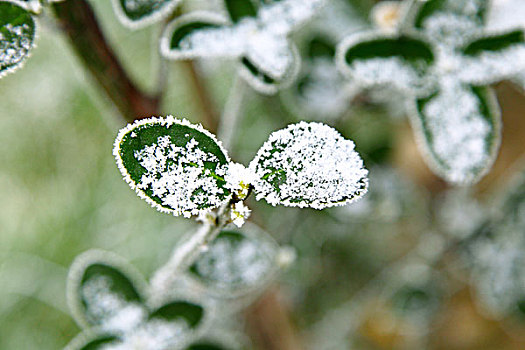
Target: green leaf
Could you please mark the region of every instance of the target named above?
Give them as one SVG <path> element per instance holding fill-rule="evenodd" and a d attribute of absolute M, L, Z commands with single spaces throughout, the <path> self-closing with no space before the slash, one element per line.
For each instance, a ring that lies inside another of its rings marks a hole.
<path fill-rule="evenodd" d="M 252 0 L 224 0 L 227 10 L 233 22 L 238 22 L 242 19 L 246 17 L 255 17 L 257 14 L 257 7 Z"/>
<path fill-rule="evenodd" d="M 412 120 L 418 137 L 427 156 L 429 166 L 439 175 L 449 182 L 457 184 L 469 184 L 475 182 L 489 170 L 495 158 L 500 142 L 500 114 L 493 92 L 489 88 L 455 85 L 441 91 L 425 99 L 417 100 L 417 109 Z"/>
<path fill-rule="evenodd" d="M 169 116 L 165 118 L 152 118 L 138 121 L 121 130 L 115 142 L 114 153 L 119 168 L 125 179 L 141 198 L 160 211 L 185 216 L 197 215 L 218 207 L 229 199 L 231 194 L 226 187 L 225 174 L 230 161 L 226 152 L 214 136 L 199 125 L 190 124 L 186 119 L 181 120 Z"/>
<path fill-rule="evenodd" d="M 151 313 L 149 317 L 151 321 L 151 319 L 161 319 L 167 321 L 175 321 L 182 320 L 186 321 L 191 328 L 196 328 L 201 322 L 203 318 L 205 313 L 204 308 L 200 305 L 193 303 L 185 301 L 173 301 L 159 308 Z"/>
<path fill-rule="evenodd" d="M 8 73 L 12 72 L 18 68 L 29 55 L 34 44 L 36 28 L 36 23 L 29 11 L 20 6 L 10 2 L 2 1 L 0 3 L 0 77 Z"/>
<path fill-rule="evenodd" d="M 343 138 L 335 129 L 320 123 L 310 123 L 302 122 L 270 134 L 269 140 L 265 142 L 250 165 L 250 169 L 254 172 L 259 180 L 253 184 L 258 199 L 264 198 L 272 205 L 282 204 L 287 206 L 308 207 L 319 209 L 350 203 L 364 195 L 367 190 L 367 172 L 359 155 L 354 149 L 354 143 Z"/>
<path fill-rule="evenodd" d="M 522 29 L 513 31 L 501 34 L 486 36 L 471 42 L 466 46 L 462 50 L 463 54 L 470 56 L 477 56 L 487 52 L 494 53 L 498 53 L 517 45 L 525 45 L 525 34 Z"/>
<path fill-rule="evenodd" d="M 145 26 L 161 20 L 169 15 L 181 2 L 181 0 L 112 0 L 114 9 L 117 14 L 120 21 L 127 26 L 133 28 L 137 28 Z"/>
<path fill-rule="evenodd" d="M 403 91 L 418 92 L 424 89 L 425 79 L 429 69 L 434 62 L 434 55 L 430 44 L 419 38 L 404 35 L 389 37 L 366 34 L 362 36 L 352 37 L 342 42 L 338 48 L 337 59 L 341 69 L 350 75 L 365 87 L 381 86 L 394 87 Z"/>
<path fill-rule="evenodd" d="M 277 249 L 275 242 L 264 232 L 246 229 L 245 232 L 231 231 L 222 231 L 210 245 L 208 250 L 200 255 L 194 264 L 189 269 L 190 273 L 206 286 L 210 292 L 219 294 L 223 297 L 230 298 L 239 297 L 259 288 L 268 281 L 275 271 L 275 260 Z"/>
<path fill-rule="evenodd" d="M 96 250 L 92 250 L 85 253 L 76 258 L 70 270 L 67 285 L 68 302 L 73 315 L 79 324 L 84 327 L 97 326 L 102 327 L 126 308 L 128 309 L 128 317 L 130 317 L 130 307 L 134 309 L 139 317 L 143 312 L 143 306 L 144 300 L 142 296 L 145 284 L 140 275 L 124 260 L 113 254 Z M 118 329 L 109 329 L 113 332 Z"/>
<path fill-rule="evenodd" d="M 88 336 L 84 334 L 81 334 L 75 338 L 71 343 L 66 346 L 65 350 L 100 350 L 107 349 L 107 347 L 112 345 L 116 345 L 120 340 L 117 336 L 108 334 L 102 335 Z"/>
<path fill-rule="evenodd" d="M 481 24 L 485 21 L 486 16 L 489 6 L 489 0 L 428 0 L 423 2 L 422 2 L 414 18 L 414 26 L 417 28 L 423 28 L 425 21 L 429 18 L 438 13 L 449 13 L 473 19 L 474 20 Z"/>

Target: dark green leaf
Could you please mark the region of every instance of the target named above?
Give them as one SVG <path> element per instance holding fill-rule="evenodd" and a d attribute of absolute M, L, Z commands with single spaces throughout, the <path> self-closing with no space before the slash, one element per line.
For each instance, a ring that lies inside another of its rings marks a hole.
<path fill-rule="evenodd" d="M 199 325 L 203 318 L 205 312 L 203 307 L 197 304 L 189 302 L 183 301 L 174 301 L 163 306 L 156 310 L 150 314 L 150 319 L 160 319 L 168 321 L 175 321 L 182 320 L 186 321 L 191 328 L 195 328 Z"/>
<path fill-rule="evenodd" d="M 137 193 L 158 210 L 184 216 L 197 215 L 204 211 L 218 207 L 230 197 L 230 191 L 225 188 L 226 183 L 224 177 L 229 160 L 224 150 L 214 136 L 199 126 L 191 124 L 185 120 L 180 120 L 170 117 L 164 118 L 153 118 L 136 122 L 122 130 L 116 140 L 114 154 L 120 169 L 126 180 Z"/>
<path fill-rule="evenodd" d="M 224 0 L 228 12 L 233 22 L 239 22 L 242 18 L 249 17 L 255 17 L 257 14 L 257 8 L 252 0 Z"/>
<path fill-rule="evenodd" d="M 516 30 L 511 32 L 495 35 L 487 36 L 473 41 L 463 48 L 462 52 L 466 55 L 471 56 L 476 56 L 488 52 L 500 52 L 513 46 L 518 45 L 525 45 L 525 33 L 521 30 Z"/>
<path fill-rule="evenodd" d="M 427 0 L 428 1 L 422 2 L 414 19 L 414 26 L 417 28 L 422 28 L 426 20 L 439 12 L 442 13 L 450 13 L 454 14 L 475 20 L 480 24 L 484 22 L 489 6 L 489 0 Z"/>
<path fill-rule="evenodd" d="M 0 4 L 0 77 L 16 69 L 28 56 L 34 44 L 36 24 L 31 14 L 23 8 L 11 2 L 3 1 Z"/>
<path fill-rule="evenodd" d="M 207 342 L 197 342 L 199 343 L 195 343 L 186 348 L 186 350 L 226 350 L 228 349 L 222 346 Z"/>
<path fill-rule="evenodd" d="M 419 39 L 406 36 L 400 36 L 392 38 L 381 37 L 366 41 L 360 42 L 348 48 L 344 56 L 346 63 L 350 65 L 356 60 L 363 60 L 375 58 L 382 58 L 399 57 L 406 61 L 426 69 L 434 60 L 434 55 L 429 44 Z"/>

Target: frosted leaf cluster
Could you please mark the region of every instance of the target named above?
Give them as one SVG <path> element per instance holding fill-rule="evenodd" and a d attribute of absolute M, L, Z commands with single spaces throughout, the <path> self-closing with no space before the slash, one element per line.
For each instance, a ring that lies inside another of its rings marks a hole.
<path fill-rule="evenodd" d="M 194 13 L 183 17 L 173 22 L 161 41 L 161 50 L 166 57 L 176 59 L 224 57 L 229 58 L 241 58 L 248 61 L 254 67 L 246 67 L 246 61 L 241 67 L 241 75 L 256 88 L 262 92 L 274 93 L 275 89 L 268 87 L 275 81 L 281 81 L 290 80 L 297 72 L 298 66 L 296 48 L 286 37 L 299 25 L 313 16 L 325 0 L 283 0 L 261 4 L 256 17 L 244 17 L 237 23 L 231 24 L 225 19 L 210 13 Z M 179 28 L 192 23 L 207 23 L 212 24 L 184 34 L 177 47 L 172 47 L 171 39 Z M 262 73 L 265 77 L 253 77 Z M 260 71 L 260 73 L 252 72 L 253 68 Z"/>
<path fill-rule="evenodd" d="M 258 199 L 263 198 L 272 205 L 283 204 L 288 206 L 309 207 L 320 209 L 351 202 L 360 197 L 367 191 L 367 176 L 368 172 L 363 166 L 363 162 L 355 150 L 353 142 L 345 139 L 334 129 L 324 124 L 300 122 L 289 126 L 285 129 L 272 133 L 250 164 L 250 168 L 256 173 L 259 180 L 254 185 Z"/>
<path fill-rule="evenodd" d="M 482 108 L 479 98 L 464 87 L 456 85 L 442 90 L 440 94 L 430 100 L 424 107 L 422 113 L 424 117 L 424 128 L 427 135 L 425 146 L 429 147 L 429 152 L 433 153 L 439 172 L 441 168 L 445 169 L 445 176 L 449 181 L 457 183 L 471 182 L 486 166 L 492 157 L 490 139 L 494 129 L 481 112 Z"/>
<path fill-rule="evenodd" d="M 11 71 L 18 67 L 29 54 L 32 47 L 35 35 L 35 23 L 27 11 L 9 2 L 1 2 L 0 9 L 6 8 L 5 12 L 13 16 L 24 17 L 23 22 L 18 18 L 0 18 L 0 77 L 6 73 Z"/>
<path fill-rule="evenodd" d="M 199 277 L 213 284 L 213 288 L 231 291 L 238 291 L 239 288 L 248 288 L 260 285 L 261 281 L 265 281 L 273 269 L 274 265 L 274 255 L 275 253 L 267 243 L 259 239 L 243 235 L 234 237 L 226 236 L 220 236 L 210 245 L 209 250 L 202 254 L 196 262 L 194 268 Z"/>
<path fill-rule="evenodd" d="M 170 135 L 158 137 L 156 143 L 136 152 L 134 156 L 146 170 L 137 186 L 138 189 L 151 192 L 153 196 L 159 198 L 164 206 L 171 207 L 176 215 L 183 215 L 187 217 L 199 214 L 203 208 L 214 208 L 220 206 L 227 194 L 224 188 L 218 186 L 216 177 L 223 178 L 226 172 L 226 166 L 219 166 L 213 171 L 205 167 L 206 162 L 218 163 L 219 159 L 214 155 L 203 151 L 198 147 L 198 143 L 194 138 L 187 143 L 185 147 L 178 147 L 173 144 Z"/>
<path fill-rule="evenodd" d="M 493 163 L 500 140 L 499 110 L 490 90 L 478 88 L 509 78 L 518 79 L 525 74 L 525 40 L 519 31 L 503 33 L 487 30 L 483 24 L 486 1 L 466 0 L 425 3 L 421 4 L 422 12 L 416 14 L 415 28 L 405 31 L 398 36 L 391 34 L 361 35 L 348 38 L 339 47 L 338 64 L 364 87 L 392 87 L 404 93 L 409 102 L 420 106 L 411 110 L 411 120 L 427 156 L 429 165 L 449 182 L 461 184 L 476 182 Z M 352 58 L 352 54 L 365 47 L 364 57 L 368 55 L 366 49 L 370 50 L 376 44 L 381 54 L 367 58 Z M 423 75 L 417 60 L 425 56 L 429 66 Z M 414 47 L 406 51 L 405 42 Z M 391 56 L 385 56 L 390 50 Z"/>

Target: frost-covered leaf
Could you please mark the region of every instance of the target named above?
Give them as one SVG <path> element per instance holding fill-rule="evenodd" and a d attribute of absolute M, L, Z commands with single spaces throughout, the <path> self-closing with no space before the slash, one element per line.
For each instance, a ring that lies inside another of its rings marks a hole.
<path fill-rule="evenodd" d="M 172 322 L 176 322 L 182 320 L 187 323 L 190 328 L 196 328 L 200 323 L 204 316 L 205 311 L 203 307 L 195 303 L 190 302 L 186 301 L 173 301 L 164 305 L 151 313 L 149 317 L 150 320 L 155 320 L 155 319 Z"/>
<path fill-rule="evenodd" d="M 95 250 L 84 253 L 77 258 L 72 265 L 68 278 L 67 289 L 68 303 L 75 319 L 82 327 L 96 326 L 106 331 L 113 332 L 124 331 L 133 327 L 145 318 L 146 311 L 143 306 L 144 300 L 142 296 L 145 289 L 145 283 L 137 272 L 126 262 L 119 257 L 109 253 Z"/>
<path fill-rule="evenodd" d="M 229 1 L 225 3 L 230 12 L 233 23 L 222 17 L 213 13 L 196 12 L 181 17 L 170 24 L 166 30 L 161 41 L 161 53 L 168 58 L 175 59 L 209 58 L 213 57 L 238 58 L 241 75 L 257 90 L 264 93 L 275 93 L 280 85 L 285 84 L 296 76 L 299 65 L 299 61 L 295 46 L 289 41 L 288 36 L 296 27 L 313 16 L 316 11 L 320 8 L 325 0 L 280 0 L 282 1 L 261 2 L 259 7 L 251 6 L 249 1 L 240 8 L 240 2 Z M 256 15 L 252 13 L 257 10 Z"/>
<path fill-rule="evenodd" d="M 449 13 L 456 16 L 469 18 L 478 23 L 481 24 L 483 23 L 487 14 L 489 6 L 489 0 L 428 0 L 422 1 L 414 20 L 414 24 L 416 28 L 422 28 L 425 24 L 426 20 L 434 16 L 445 13 Z"/>
<path fill-rule="evenodd" d="M 434 62 L 434 55 L 430 45 L 420 38 L 405 36 L 379 36 L 367 34 L 363 36 L 352 36 L 342 42 L 338 48 L 338 63 L 341 70 L 348 74 L 364 87 L 384 86 L 393 87 L 411 93 L 417 93 L 425 87 L 425 77 L 428 73 L 429 68 Z"/>
<path fill-rule="evenodd" d="M 120 340 L 116 335 L 103 334 L 101 335 L 97 334 L 93 336 L 82 333 L 74 339 L 66 346 L 64 350 L 106 350 L 110 346 L 118 344 Z"/>
<path fill-rule="evenodd" d="M 145 26 L 160 20 L 170 14 L 181 2 L 181 0 L 112 0 L 113 7 L 120 21 L 125 25 L 132 28 L 137 28 Z"/>
<path fill-rule="evenodd" d="M 26 9 L 13 2 L 5 1 L 0 1 L 0 77 L 13 71 L 20 66 L 29 55 L 34 43 L 36 31 L 36 24 L 30 12 Z"/>
<path fill-rule="evenodd" d="M 521 30 L 514 31 L 501 34 L 491 34 L 472 41 L 462 49 L 463 56 L 465 56 L 461 63 L 461 69 L 458 69 L 459 77 L 461 81 L 478 85 L 482 84 L 484 85 L 500 81 L 506 78 L 513 78 L 517 72 L 525 71 L 525 33 Z"/>
<path fill-rule="evenodd" d="M 181 120 L 169 116 L 165 118 L 153 118 L 137 121 L 121 130 L 115 142 L 114 153 L 119 168 L 128 184 L 151 205 L 160 211 L 185 216 L 197 215 L 218 207 L 229 199 L 231 193 L 226 187 L 225 175 L 230 161 L 225 150 L 212 134 L 203 129 L 200 125 L 192 125 L 186 119 Z"/>
<path fill-rule="evenodd" d="M 454 83 L 429 98 L 418 100 L 417 105 L 417 118 L 415 112 L 412 121 L 420 142 L 425 151 L 429 165 L 449 182 L 460 184 L 473 183 L 486 173 L 494 161 L 500 141 L 500 115 L 494 95 L 489 88 L 469 87 Z"/>
<path fill-rule="evenodd" d="M 366 193 L 368 183 L 367 176 L 368 172 L 363 166 L 362 160 L 354 148 L 354 143 L 342 137 L 335 129 L 320 123 L 301 123 L 290 125 L 286 128 L 273 133 L 263 145 L 250 165 L 250 169 L 254 171 L 258 179 L 254 184 L 257 199 L 265 198 L 267 202 L 273 205 L 281 204 L 289 206 L 306 207 L 321 209 L 328 207 L 347 204 L 359 198 Z"/>
<path fill-rule="evenodd" d="M 252 230 L 248 227 L 244 232 L 236 231 L 222 231 L 210 245 L 208 250 L 200 255 L 196 262 L 189 269 L 190 274 L 203 284 L 211 293 L 227 298 L 236 298 L 251 292 L 259 288 L 267 282 L 275 272 L 276 264 L 277 245 L 267 234 L 259 230 Z"/>

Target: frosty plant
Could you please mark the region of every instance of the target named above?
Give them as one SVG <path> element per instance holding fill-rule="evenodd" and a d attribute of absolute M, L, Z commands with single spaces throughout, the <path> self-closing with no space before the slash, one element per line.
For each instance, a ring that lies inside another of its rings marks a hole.
<path fill-rule="evenodd" d="M 260 289 L 276 270 L 276 264 L 283 260 L 274 242 L 259 232 L 247 233 L 223 230 L 227 224 L 243 225 L 251 211 L 242 203 L 253 190 L 257 199 L 264 199 L 271 204 L 321 209 L 351 203 L 367 192 L 368 173 L 352 142 L 343 138 L 337 131 L 323 124 L 302 122 L 272 133 L 248 167 L 232 162 L 219 141 L 201 126 L 169 116 L 137 121 L 121 130 L 115 142 L 114 153 L 118 166 L 126 181 L 140 196 L 159 211 L 187 217 L 196 216 L 204 223 L 199 231 L 189 236 L 176 248 L 170 261 L 156 272 L 149 286 L 131 266 L 113 254 L 97 251 L 90 251 L 78 257 L 70 271 L 68 282 L 69 303 L 77 322 L 86 330 L 70 343 L 69 349 L 127 349 L 131 348 L 158 349 L 222 349 L 216 345 L 198 348 L 197 344 L 217 344 L 217 341 L 203 342 L 210 328 L 208 324 L 219 314 L 211 300 L 241 298 Z M 201 285 L 211 298 L 189 299 L 185 295 L 196 298 L 202 288 L 175 288 L 177 280 L 182 285 Z"/>
<path fill-rule="evenodd" d="M 180 17 L 169 25 L 161 41 L 161 52 L 168 59 L 218 58 L 235 58 L 239 60 L 239 74 L 254 88 L 263 93 L 275 93 L 279 88 L 292 82 L 299 69 L 299 57 L 296 47 L 287 37 L 294 29 L 314 15 L 324 2 L 324 0 L 286 0 L 278 1 L 248 0 L 240 2 L 235 0 L 224 0 L 229 18 L 209 12 L 195 12 Z"/>
<path fill-rule="evenodd" d="M 521 29 L 504 32 L 492 32 L 484 28 L 488 0 L 464 1 L 430 0 L 425 2 L 416 0 L 408 11 L 404 23 L 400 23 L 397 33 L 389 34 L 374 32 L 350 36 L 338 46 L 338 63 L 341 69 L 358 82 L 363 88 L 392 87 L 403 92 L 407 98 L 413 128 L 432 169 L 448 181 L 457 184 L 466 184 L 475 182 L 488 171 L 494 161 L 500 142 L 500 114 L 493 92 L 489 85 L 525 71 L 525 45 L 524 34 Z"/>

